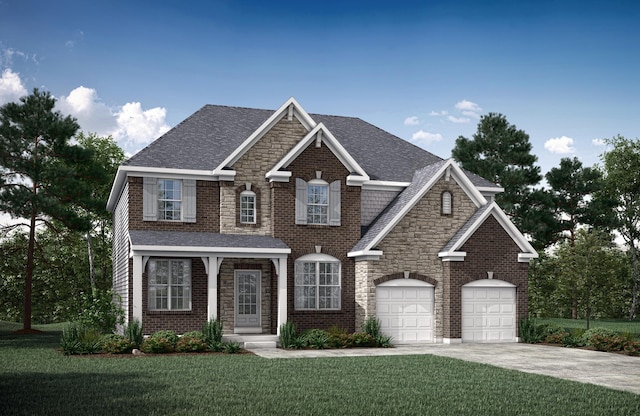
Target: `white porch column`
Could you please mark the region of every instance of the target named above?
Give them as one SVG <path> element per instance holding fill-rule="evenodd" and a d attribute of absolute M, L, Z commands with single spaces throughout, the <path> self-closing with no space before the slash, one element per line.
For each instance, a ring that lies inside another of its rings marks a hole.
<path fill-rule="evenodd" d="M 143 296 L 142 287 L 143 261 L 143 256 L 139 255 L 133 255 L 133 300 L 133 318 L 138 320 L 142 325 Z"/>
<path fill-rule="evenodd" d="M 219 270 L 218 263 L 218 257 L 214 256 L 208 256 L 208 262 L 209 264 L 207 269 L 208 275 L 208 319 L 217 319 L 217 297 L 218 291 L 217 282 L 217 278 Z"/>
<path fill-rule="evenodd" d="M 287 257 L 283 257 L 278 259 L 278 264 L 277 269 L 278 277 L 277 282 L 278 287 L 277 330 L 277 335 L 280 335 L 280 329 L 281 325 L 287 321 Z"/>

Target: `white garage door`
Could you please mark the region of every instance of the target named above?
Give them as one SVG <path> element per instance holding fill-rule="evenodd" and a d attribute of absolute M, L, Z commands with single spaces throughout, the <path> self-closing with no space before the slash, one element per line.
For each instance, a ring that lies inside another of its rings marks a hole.
<path fill-rule="evenodd" d="M 465 285 L 462 289 L 462 342 L 516 342 L 516 287 L 505 281 L 484 279 Z"/>
<path fill-rule="evenodd" d="M 376 306 L 377 316 L 381 323 L 381 331 L 386 335 L 392 336 L 394 343 L 429 343 L 434 342 L 433 312 L 434 308 L 434 287 L 428 283 L 413 279 L 398 279 L 379 284 L 376 289 Z"/>

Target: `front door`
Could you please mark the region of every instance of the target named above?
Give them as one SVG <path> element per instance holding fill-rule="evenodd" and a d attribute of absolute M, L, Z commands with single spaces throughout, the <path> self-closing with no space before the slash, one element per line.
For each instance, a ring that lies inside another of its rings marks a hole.
<path fill-rule="evenodd" d="M 258 270 L 235 270 L 235 325 L 236 331 L 251 328 L 261 331 L 261 305 L 260 290 L 261 272 Z"/>

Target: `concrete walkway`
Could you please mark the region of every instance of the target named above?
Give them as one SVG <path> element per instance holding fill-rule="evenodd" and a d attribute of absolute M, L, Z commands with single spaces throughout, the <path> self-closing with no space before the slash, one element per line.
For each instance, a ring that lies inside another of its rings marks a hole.
<path fill-rule="evenodd" d="M 640 394 L 640 357 L 632 357 L 620 354 L 608 353 L 579 349 L 515 343 L 505 344 L 452 344 L 399 345 L 393 348 L 342 349 L 338 350 L 287 350 L 271 348 L 262 348 L 250 349 L 254 354 L 267 358 L 302 358 L 325 357 L 371 356 L 412 355 L 430 354 L 492 365 L 509 369 L 561 378 L 574 381 L 599 385 L 610 388 Z"/>

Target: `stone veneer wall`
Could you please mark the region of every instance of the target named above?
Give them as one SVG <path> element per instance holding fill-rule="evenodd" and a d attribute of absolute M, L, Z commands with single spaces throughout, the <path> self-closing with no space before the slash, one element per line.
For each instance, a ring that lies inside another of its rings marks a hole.
<path fill-rule="evenodd" d="M 324 143 L 318 149 L 313 142 L 288 168 L 293 173 L 288 183 L 273 183 L 271 190 L 273 204 L 272 219 L 274 226 L 274 236 L 283 240 L 293 250 L 288 259 L 288 319 L 296 323 L 298 329 L 319 328 L 327 329 L 334 325 L 350 331 L 355 331 L 355 261 L 346 256 L 360 238 L 360 215 L 361 187 L 346 186 L 347 170 Z M 294 265 L 296 259 L 306 254 L 315 253 L 315 246 L 322 246 L 321 252 L 333 256 L 341 261 L 341 309 L 333 311 L 322 311 L 294 310 Z M 330 183 L 336 180 L 341 180 L 341 226 L 315 225 L 295 225 L 295 178 L 301 178 L 307 181 L 316 178 L 316 171 L 321 171 L 323 180 Z M 273 303 L 272 310 L 277 307 Z M 278 302 L 274 295 L 273 301 Z"/>
<path fill-rule="evenodd" d="M 516 288 L 516 322 L 528 315 L 528 263 L 521 263 L 517 261 L 517 257 L 521 250 L 493 216 L 489 217 L 460 249 L 467 253 L 464 262 L 451 262 L 448 266 L 450 270 L 450 281 L 447 289 L 446 298 L 450 301 L 449 313 L 445 314 L 444 329 L 444 337 L 454 339 L 461 338 L 461 294 L 462 286 L 473 281 L 487 278 L 487 271 L 493 271 L 493 279 L 498 279 L 514 284 Z"/>
<path fill-rule="evenodd" d="M 236 171 L 236 175 L 233 186 L 223 186 L 220 191 L 220 232 L 225 233 L 236 233 L 266 235 L 272 235 L 271 210 L 271 205 L 269 187 L 264 175 L 293 148 L 308 132 L 295 116 L 291 122 L 285 116 L 241 157 L 232 167 Z M 239 225 L 237 219 L 239 215 L 237 211 L 237 187 L 244 187 L 246 182 L 252 184 L 252 190 L 259 189 L 260 208 L 257 213 L 259 225 Z"/>
<path fill-rule="evenodd" d="M 409 271 L 435 280 L 435 306 L 436 338 L 443 338 L 443 290 L 444 272 L 443 263 L 437 255 L 441 250 L 477 209 L 475 205 L 452 177 L 449 181 L 442 179 L 437 182 L 382 241 L 378 246 L 384 253 L 380 260 L 358 262 L 356 292 L 357 309 L 356 326 L 360 325 L 368 316 L 375 315 L 375 281 L 385 276 Z M 452 193 L 453 215 L 441 216 L 441 193 L 448 190 Z"/>
<path fill-rule="evenodd" d="M 175 231 L 208 232 L 219 232 L 219 211 L 220 207 L 219 198 L 219 187 L 218 182 L 197 180 L 196 185 L 196 222 L 192 223 L 186 223 L 175 221 L 143 221 L 143 177 L 128 177 L 129 191 L 129 230 L 152 230 Z"/>
<path fill-rule="evenodd" d="M 261 298 L 261 322 L 262 332 L 267 334 L 272 333 L 272 329 L 271 320 L 277 321 L 277 316 L 271 316 L 271 306 L 272 300 L 271 295 L 272 291 L 271 287 L 272 275 L 271 261 L 267 259 L 225 259 L 220 268 L 220 272 L 218 280 L 218 315 L 223 322 L 225 332 L 233 333 L 235 321 L 235 270 L 261 270 L 260 292 Z"/>
<path fill-rule="evenodd" d="M 143 274 L 142 285 L 143 283 L 143 300 L 142 317 L 145 334 L 150 334 L 159 330 L 172 330 L 179 334 L 191 331 L 198 331 L 202 329 L 203 324 L 207 322 L 208 318 L 207 285 L 207 275 L 205 271 L 204 264 L 200 258 L 191 258 L 192 283 L 191 292 L 192 300 L 191 298 L 192 308 L 188 311 L 152 311 L 148 309 L 148 275 L 146 271 Z"/>

